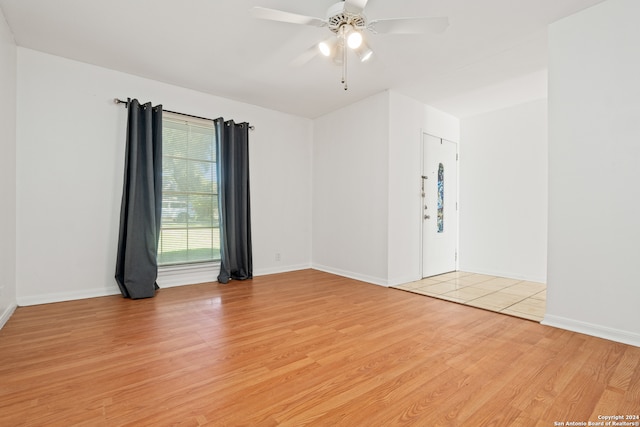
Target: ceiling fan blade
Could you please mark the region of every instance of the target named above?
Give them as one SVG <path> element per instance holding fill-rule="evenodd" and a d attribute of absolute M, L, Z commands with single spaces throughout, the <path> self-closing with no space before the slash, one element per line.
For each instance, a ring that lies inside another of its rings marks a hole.
<path fill-rule="evenodd" d="M 317 44 L 314 44 L 291 61 L 289 65 L 293 67 L 299 67 L 305 65 L 319 54 L 319 50 Z"/>
<path fill-rule="evenodd" d="M 362 13 L 368 2 L 368 0 L 345 0 L 345 9 L 346 11 L 354 14 L 358 14 Z"/>
<path fill-rule="evenodd" d="M 252 15 L 259 19 L 263 19 L 276 21 L 297 24 L 321 27 L 328 25 L 325 20 L 318 18 L 306 16 L 284 11 L 256 6 L 252 8 Z"/>
<path fill-rule="evenodd" d="M 374 20 L 369 23 L 368 27 L 373 33 L 390 34 L 417 34 L 442 33 L 448 27 L 449 22 L 447 17 L 423 17 L 421 18 L 409 18 L 387 19 Z"/>

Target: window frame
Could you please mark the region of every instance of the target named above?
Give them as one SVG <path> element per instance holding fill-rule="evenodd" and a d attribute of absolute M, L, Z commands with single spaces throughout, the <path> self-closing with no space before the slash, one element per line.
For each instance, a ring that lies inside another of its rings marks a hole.
<path fill-rule="evenodd" d="M 217 157 L 215 143 L 215 129 L 213 121 L 173 112 L 163 111 L 163 134 L 164 134 L 166 122 L 180 123 L 196 127 L 210 129 L 213 139 L 213 155 L 211 159 L 191 158 L 188 153 L 183 157 L 166 154 L 164 137 L 163 141 L 163 181 L 165 169 L 165 157 L 185 161 L 187 165 L 194 162 L 211 163 L 214 176 L 212 177 L 215 187 L 212 192 L 190 191 L 168 191 L 173 194 L 171 200 L 166 200 L 166 187 L 164 181 L 162 190 L 163 200 L 163 211 L 165 205 L 184 203 L 187 208 L 187 217 L 184 227 L 163 227 L 164 211 L 161 216 L 161 234 L 158 245 L 158 263 L 159 279 L 161 276 L 174 282 L 176 276 L 180 277 L 206 274 L 207 281 L 211 280 L 210 273 L 220 267 L 219 250 L 220 243 L 219 226 L 219 219 L 216 226 L 214 226 L 219 215 L 216 202 L 218 193 L 217 172 Z M 188 260 L 184 262 L 166 262 L 160 265 L 160 250 L 162 239 L 162 232 L 168 230 L 186 231 L 188 242 L 190 229 L 194 230 L 198 229 L 211 230 L 212 250 L 215 255 L 216 248 L 215 236 L 217 233 L 218 258 L 198 260 Z M 204 196 L 212 196 L 213 200 L 211 208 L 211 226 L 199 226 L 189 227 L 190 207 L 189 195 Z M 179 201 L 179 197 L 186 197 L 188 201 Z M 193 276 L 190 280 L 198 280 Z M 217 228 L 218 232 L 214 233 Z M 193 281 L 190 283 L 198 283 Z"/>

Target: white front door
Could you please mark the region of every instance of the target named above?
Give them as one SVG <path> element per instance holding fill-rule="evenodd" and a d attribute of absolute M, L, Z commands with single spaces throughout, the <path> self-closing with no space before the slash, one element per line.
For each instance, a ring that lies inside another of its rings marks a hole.
<path fill-rule="evenodd" d="M 423 174 L 422 178 L 423 190 L 422 217 L 422 277 L 428 277 L 456 270 L 458 221 L 457 222 L 457 144 L 428 134 L 423 134 Z"/>

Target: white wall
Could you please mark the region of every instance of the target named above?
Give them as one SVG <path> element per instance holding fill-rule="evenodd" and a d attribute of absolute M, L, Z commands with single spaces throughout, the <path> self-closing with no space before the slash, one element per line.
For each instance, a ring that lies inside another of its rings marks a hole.
<path fill-rule="evenodd" d="M 17 59 L 17 49 L 11 32 L 0 8 L 0 153 L 0 288 L 0 327 L 2 327 L 16 307 L 16 165 L 16 95 L 17 79 L 16 75 Z"/>
<path fill-rule="evenodd" d="M 166 109 L 212 118 L 221 116 L 249 122 L 257 128 L 250 134 L 250 154 L 254 264 L 254 275 L 309 267 L 311 250 L 310 209 L 312 121 L 305 119 L 78 62 L 18 48 L 17 193 L 17 292 L 20 305 L 118 293 L 114 278 L 118 225 L 122 185 L 126 121 L 125 107 L 113 104 L 113 98 L 135 97 L 144 102 L 162 103 Z M 280 253 L 280 262 L 275 259 L 275 252 Z M 176 276 L 167 281 L 176 284 Z"/>
<path fill-rule="evenodd" d="M 461 119 L 460 179 L 459 214 L 460 221 L 459 246 L 459 270 L 542 282 L 546 282 L 547 244 L 547 174 L 548 170 L 547 99 L 541 99 L 516 106 Z"/>
<path fill-rule="evenodd" d="M 426 105 L 423 112 L 424 116 L 423 131 L 431 135 L 453 142 L 460 143 L 460 119 L 452 115 L 431 106 Z"/>
<path fill-rule="evenodd" d="M 313 241 L 312 259 L 314 268 L 377 284 L 386 285 L 387 279 L 388 164 L 387 159 L 389 111 L 388 92 L 383 92 L 316 119 L 314 123 L 313 154 Z"/>
<path fill-rule="evenodd" d="M 388 159 L 389 177 L 388 212 L 388 281 L 391 286 L 421 279 L 421 247 L 422 243 L 420 226 L 421 186 L 420 180 L 421 172 L 421 149 L 422 131 L 425 120 L 425 105 L 396 92 L 390 92 Z"/>
<path fill-rule="evenodd" d="M 421 249 L 422 241 L 421 230 L 422 216 L 421 203 L 422 133 L 425 132 L 455 142 L 459 141 L 459 119 L 393 91 L 390 91 L 388 157 L 389 178 L 388 215 L 388 284 L 392 286 L 421 279 Z"/>
<path fill-rule="evenodd" d="M 610 0 L 550 25 L 549 31 L 549 229 L 547 311 L 544 323 L 640 346 L 640 172 L 640 50 L 637 45 L 640 38 L 640 3 L 636 0 Z"/>
<path fill-rule="evenodd" d="M 459 136 L 459 119 L 393 91 L 385 91 L 354 104 L 316 119 L 314 123 L 313 178 L 313 267 L 319 269 L 385 286 L 395 285 L 419 279 L 421 275 L 420 264 L 421 237 L 420 204 L 421 149 L 422 131 L 458 142 Z"/>

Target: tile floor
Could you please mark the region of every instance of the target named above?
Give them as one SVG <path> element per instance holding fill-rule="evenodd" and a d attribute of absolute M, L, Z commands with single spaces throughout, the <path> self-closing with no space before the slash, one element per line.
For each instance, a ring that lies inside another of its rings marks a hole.
<path fill-rule="evenodd" d="M 502 313 L 539 322 L 544 316 L 546 304 L 546 285 L 542 283 L 532 282 L 480 274 L 462 272 L 458 271 L 428 278 L 393 287 L 395 288 L 416 293 Z"/>

